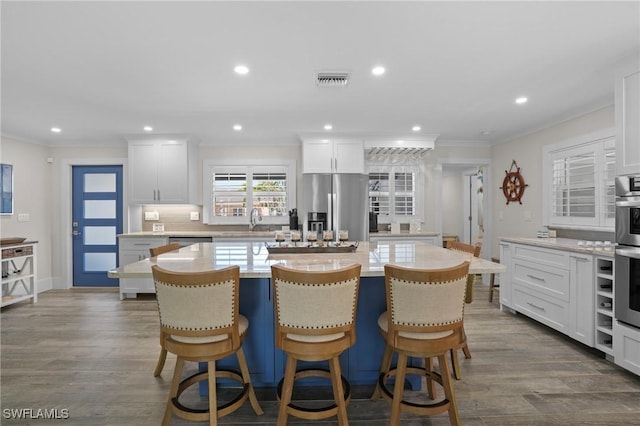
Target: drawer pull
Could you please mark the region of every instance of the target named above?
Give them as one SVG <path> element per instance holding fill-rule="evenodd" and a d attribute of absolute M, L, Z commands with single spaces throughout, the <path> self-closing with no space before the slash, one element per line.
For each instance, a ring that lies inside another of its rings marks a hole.
<path fill-rule="evenodd" d="M 542 282 L 545 282 L 545 280 L 546 279 L 542 278 L 528 274 L 527 273 L 527 277 L 528 277 L 535 280 Z"/>
<path fill-rule="evenodd" d="M 527 302 L 528 305 L 539 310 L 544 312 L 546 311 L 545 308 L 538 306 L 530 302 Z"/>
<path fill-rule="evenodd" d="M 134 246 L 149 246 L 152 244 L 150 243 L 134 243 Z"/>

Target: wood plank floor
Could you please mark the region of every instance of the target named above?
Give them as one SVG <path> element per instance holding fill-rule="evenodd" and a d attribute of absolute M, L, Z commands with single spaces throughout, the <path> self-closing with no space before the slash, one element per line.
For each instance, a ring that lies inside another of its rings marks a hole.
<path fill-rule="evenodd" d="M 41 294 L 36 305 L 25 303 L 4 308 L 1 313 L 1 425 L 159 425 L 163 414 L 174 359 L 170 354 L 161 378 L 154 378 L 152 374 L 158 354 L 158 319 L 155 299 L 147 296 L 134 300 L 120 301 L 115 290 L 74 289 L 67 291 L 51 291 Z M 463 425 L 621 425 L 640 424 L 640 378 L 606 361 L 599 352 L 588 349 L 525 317 L 500 312 L 497 303 L 488 304 L 486 287 L 477 286 L 475 302 L 467 307 L 465 325 L 473 358 L 466 361 L 461 354 L 462 380 L 454 382 Z M 351 424 L 384 425 L 388 423 L 389 405 L 383 400 L 375 402 L 368 400 L 371 389 L 358 389 L 347 410 Z M 240 411 L 220 420 L 224 424 L 275 424 L 277 408 L 272 389 L 260 389 L 259 395 L 265 415 L 256 417 L 247 403 Z M 7 419 L 7 409 L 68 409 L 68 420 L 25 420 Z M 423 418 L 403 414 L 401 425 L 437 425 L 449 423 L 446 415 Z M 174 425 L 192 424 L 175 418 Z M 336 422 L 313 422 L 318 426 Z M 290 425 L 305 423 L 291 419 Z"/>

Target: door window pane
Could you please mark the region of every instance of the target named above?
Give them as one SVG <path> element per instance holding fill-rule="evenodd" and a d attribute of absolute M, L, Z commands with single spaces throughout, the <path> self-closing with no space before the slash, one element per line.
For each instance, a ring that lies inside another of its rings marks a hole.
<path fill-rule="evenodd" d="M 116 219 L 116 200 L 84 200 L 84 218 L 89 219 Z"/>
<path fill-rule="evenodd" d="M 116 226 L 88 226 L 84 228 L 84 245 L 116 245 Z"/>
<path fill-rule="evenodd" d="M 112 173 L 99 174 L 85 174 L 84 179 L 84 192 L 116 192 L 116 174 Z"/>
<path fill-rule="evenodd" d="M 116 268 L 116 257 L 115 253 L 85 253 L 84 258 L 84 265 L 85 271 L 95 271 L 93 272 L 107 271 Z"/>

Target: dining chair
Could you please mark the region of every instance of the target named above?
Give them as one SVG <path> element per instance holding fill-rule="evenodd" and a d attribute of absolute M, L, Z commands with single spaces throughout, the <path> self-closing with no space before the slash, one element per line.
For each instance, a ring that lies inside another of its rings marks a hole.
<path fill-rule="evenodd" d="M 468 346 L 467 337 L 463 327 L 462 339 L 459 346 L 451 352 L 451 360 L 453 367 L 453 372 L 456 379 L 461 380 L 461 373 L 457 351 L 461 348 L 467 360 L 472 357 Z M 481 246 L 477 245 L 473 245 L 461 242 L 451 241 L 447 243 L 447 249 L 469 253 L 475 257 L 479 257 L 481 250 Z M 467 283 L 465 291 L 465 303 L 469 304 L 473 302 L 474 294 L 475 275 L 469 274 L 467 278 Z"/>
<path fill-rule="evenodd" d="M 233 266 L 222 269 L 197 272 L 175 272 L 153 265 L 152 270 L 156 290 L 159 315 L 164 348 L 177 356 L 175 367 L 162 425 L 169 425 L 173 414 L 190 421 L 209 421 L 209 425 L 217 425 L 217 419 L 237 411 L 248 398 L 257 416 L 263 414 L 253 387 L 242 345 L 247 333 L 249 322 L 239 311 L 239 266 Z M 180 397 L 187 389 L 203 380 L 208 380 L 208 410 L 186 407 Z M 235 398 L 217 405 L 217 377 L 235 381 L 241 385 Z M 236 354 L 241 373 L 216 368 L 216 361 Z M 207 370 L 182 379 L 184 364 L 188 362 L 207 363 Z"/>
<path fill-rule="evenodd" d="M 158 377 L 161 373 L 165 364 L 166 360 L 167 352 L 163 345 L 164 345 L 164 337 L 161 333 L 160 338 L 161 351 L 156 366 L 154 370 L 154 377 Z M 177 243 L 171 243 L 153 248 L 150 248 L 150 257 L 154 258 L 161 254 L 163 254 L 174 250 L 178 250 L 181 246 Z"/>
<path fill-rule="evenodd" d="M 274 288 L 275 330 L 275 343 L 286 355 L 286 365 L 283 379 L 279 383 L 277 392 L 280 400 L 277 425 L 286 425 L 289 414 L 304 419 L 317 420 L 337 416 L 339 425 L 343 426 L 348 424 L 348 420 L 346 407 L 350 399 L 350 383 L 342 376 L 339 357 L 342 353 L 355 344 L 356 338 L 355 328 L 356 312 L 360 280 L 361 264 L 353 265 L 329 271 L 312 271 L 293 269 L 278 265 L 272 265 L 272 280 Z M 333 392 L 333 401 L 330 405 L 318 408 L 300 405 L 291 401 L 295 380 L 316 376 L 330 378 Z M 297 370 L 299 361 L 315 362 L 328 361 L 329 366 L 328 370 L 315 367 Z"/>
<path fill-rule="evenodd" d="M 385 342 L 385 348 L 378 381 L 371 399 L 376 400 L 382 397 L 391 403 L 390 425 L 396 426 L 400 424 L 401 411 L 422 415 L 430 415 L 448 412 L 451 425 L 460 425 L 460 420 L 451 375 L 446 355 L 459 344 L 463 331 L 464 298 L 469 261 L 450 268 L 438 269 L 415 269 L 392 265 L 385 265 L 385 287 L 387 310 L 378 317 L 378 329 Z M 443 400 L 431 403 L 423 403 L 404 400 L 404 389 L 406 375 L 419 375 L 426 378 L 428 397 L 432 400 L 436 400 L 436 383 L 442 387 L 445 396 Z M 408 357 L 423 358 L 424 366 L 407 366 Z M 395 377 L 395 383 L 392 391 L 387 384 L 391 377 Z M 435 371 L 433 361 L 434 357 L 438 359 L 439 372 Z M 392 369 L 392 357 L 397 353 L 397 365 Z"/>

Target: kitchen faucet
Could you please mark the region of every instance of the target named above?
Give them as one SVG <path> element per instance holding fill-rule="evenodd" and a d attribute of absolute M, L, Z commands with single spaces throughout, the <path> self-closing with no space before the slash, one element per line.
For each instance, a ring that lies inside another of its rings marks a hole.
<path fill-rule="evenodd" d="M 253 230 L 257 224 L 257 221 L 262 221 L 262 216 L 257 208 L 254 207 L 250 212 L 250 222 L 249 226 L 250 230 Z"/>

